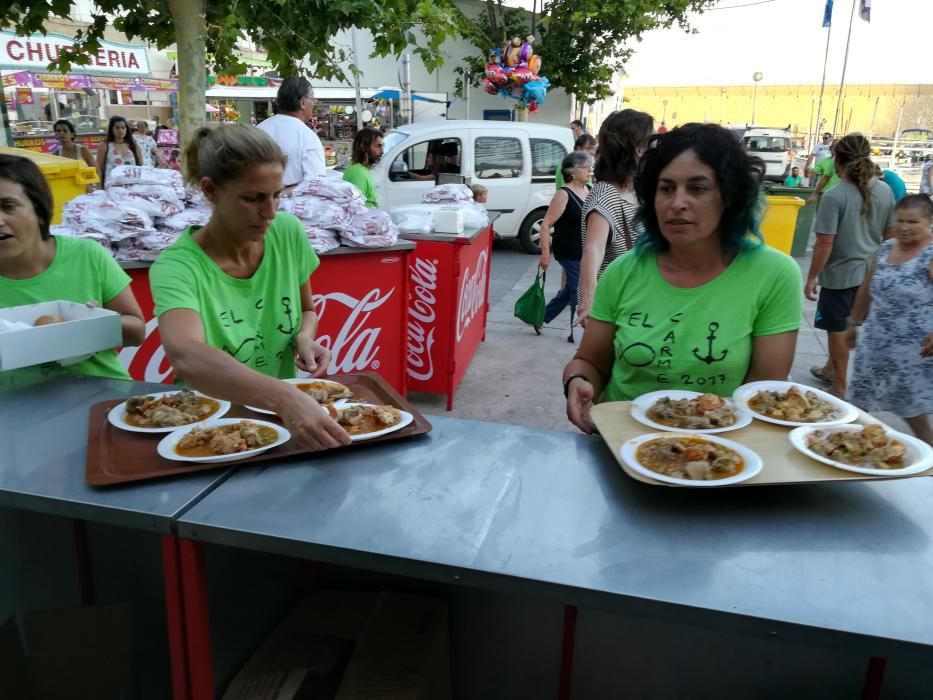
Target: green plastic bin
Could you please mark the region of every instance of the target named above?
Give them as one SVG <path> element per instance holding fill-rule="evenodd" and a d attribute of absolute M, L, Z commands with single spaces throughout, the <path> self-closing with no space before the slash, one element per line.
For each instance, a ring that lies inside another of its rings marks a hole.
<path fill-rule="evenodd" d="M 794 257 L 805 257 L 816 211 L 816 204 L 806 205 L 798 210 L 797 219 L 790 254 Z M 767 188 L 767 194 L 773 196 L 792 196 L 801 198 L 806 202 L 813 192 L 813 188 L 793 188 L 777 186 Z"/>

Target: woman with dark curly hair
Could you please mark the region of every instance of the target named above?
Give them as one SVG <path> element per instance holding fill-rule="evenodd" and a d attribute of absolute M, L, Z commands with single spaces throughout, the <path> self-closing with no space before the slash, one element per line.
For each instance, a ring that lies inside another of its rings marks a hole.
<path fill-rule="evenodd" d="M 792 365 L 802 310 L 800 271 L 792 258 L 764 245 L 759 230 L 759 183 L 765 167 L 759 159 L 749 156 L 729 131 L 716 125 L 689 124 L 651 138 L 635 183 L 644 231 L 634 250 L 610 265 L 599 280 L 581 347 L 563 372 L 568 418 L 585 433 L 595 430 L 588 413 L 594 400 L 631 400 L 644 393 L 664 388 L 692 390 L 729 396 L 746 381 L 786 379 Z"/>
<path fill-rule="evenodd" d="M 883 240 L 893 237 L 896 223 L 894 196 L 889 186 L 875 178 L 869 141 L 862 134 L 852 133 L 839 140 L 834 147 L 835 169 L 842 181 L 821 198 L 814 225 L 816 239 L 805 289 L 806 297 L 817 301 L 817 284 L 820 288 L 814 326 L 828 333 L 828 358 L 824 365 L 810 368 L 813 376 L 832 385 L 832 391 L 841 398 L 846 395 L 849 352 L 847 336 L 847 321 L 856 295 Z"/>
<path fill-rule="evenodd" d="M 631 249 L 640 231 L 635 224 L 637 201 L 634 194 L 633 183 L 639 160 L 653 130 L 653 118 L 648 114 L 631 109 L 611 114 L 602 124 L 599 131 L 593 185 L 583 207 L 582 222 L 583 251 L 578 294 L 577 324 L 585 325 L 587 314 L 591 305 L 597 279 L 614 259 Z"/>

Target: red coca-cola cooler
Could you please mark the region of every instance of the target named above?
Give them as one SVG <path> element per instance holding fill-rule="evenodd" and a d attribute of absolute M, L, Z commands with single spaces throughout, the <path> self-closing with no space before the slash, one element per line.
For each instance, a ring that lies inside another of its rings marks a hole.
<path fill-rule="evenodd" d="M 447 395 L 447 411 L 453 408 L 453 396 L 486 332 L 493 233 L 491 225 L 483 229 L 461 235 L 433 234 L 403 234 L 403 238 L 416 242 L 417 246 L 410 256 L 410 304 L 408 312 L 407 346 L 408 388 L 413 391 Z"/>
<path fill-rule="evenodd" d="M 329 373 L 335 374 L 371 371 L 379 374 L 405 396 L 407 385 L 404 340 L 407 330 L 409 257 L 415 243 L 401 241 L 390 248 L 368 249 L 342 247 L 321 255 L 321 265 L 311 278 L 315 308 L 319 316 L 318 341 L 330 349 L 332 356 Z M 149 263 L 122 263 L 132 280 L 131 286 L 146 318 L 146 338 L 139 347 L 122 349 L 119 357 L 133 378 L 142 381 L 168 383 L 172 381 L 172 369 L 167 359 L 158 334 L 157 320 L 153 318 L 153 302 L 149 284 Z"/>

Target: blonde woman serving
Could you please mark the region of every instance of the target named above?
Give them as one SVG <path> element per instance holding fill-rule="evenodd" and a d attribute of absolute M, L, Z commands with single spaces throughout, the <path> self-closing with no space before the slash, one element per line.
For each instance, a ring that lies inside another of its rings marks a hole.
<path fill-rule="evenodd" d="M 350 443 L 349 436 L 311 397 L 278 380 L 296 376 L 296 366 L 319 377 L 325 373 L 331 353 L 314 341 L 317 324 L 309 279 L 320 263 L 296 217 L 277 210 L 286 159 L 272 137 L 257 128 L 241 124 L 199 129 L 186 151 L 186 180 L 199 185 L 214 209 L 207 226 L 189 228 L 154 263 L 150 276 L 162 342 L 179 379 L 210 396 L 276 411 L 298 442 L 310 449 L 324 449 Z"/>

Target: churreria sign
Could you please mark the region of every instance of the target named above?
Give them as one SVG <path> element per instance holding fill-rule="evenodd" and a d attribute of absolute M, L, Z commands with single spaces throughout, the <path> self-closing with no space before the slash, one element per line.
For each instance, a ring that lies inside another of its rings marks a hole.
<path fill-rule="evenodd" d="M 62 49 L 71 47 L 74 43 L 71 38 L 56 34 L 21 36 L 8 32 L 0 32 L 0 68 L 17 70 L 46 71 L 50 62 L 57 59 Z M 102 40 L 100 48 L 87 65 L 73 65 L 71 70 L 75 72 L 102 74 L 150 76 L 150 68 L 147 47 L 138 45 L 124 45 Z"/>

